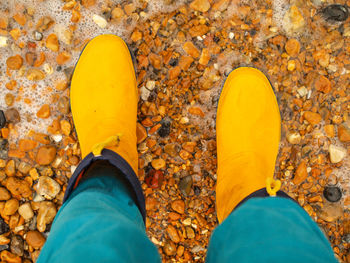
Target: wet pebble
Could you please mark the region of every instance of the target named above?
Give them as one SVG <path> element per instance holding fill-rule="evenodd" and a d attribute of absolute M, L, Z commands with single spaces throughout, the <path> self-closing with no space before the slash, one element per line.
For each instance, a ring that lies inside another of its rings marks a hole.
<path fill-rule="evenodd" d="M 50 200 L 56 197 L 60 190 L 60 186 L 56 181 L 49 177 L 45 176 L 41 176 L 38 181 L 37 185 L 36 186 L 36 190 L 38 194 L 45 197 L 45 198 Z"/>
<path fill-rule="evenodd" d="M 19 256 L 23 256 L 24 250 L 24 242 L 21 236 L 17 235 L 14 235 L 11 239 L 10 248 L 11 252 Z"/>
<path fill-rule="evenodd" d="M 164 176 L 162 171 L 152 169 L 152 171 L 151 169 L 147 175 L 146 174 L 145 181 L 148 186 L 149 187 L 155 189 L 161 187 L 162 184 L 164 179 Z"/>
<path fill-rule="evenodd" d="M 9 140 L 5 139 L 0 138 L 0 159 L 7 159 L 8 155 L 8 141 Z"/>
<path fill-rule="evenodd" d="M 349 12 L 347 7 L 343 5 L 337 4 L 333 4 L 326 7 L 321 11 L 325 20 L 329 22 L 341 22 L 346 21 L 349 15 Z"/>
<path fill-rule="evenodd" d="M 193 180 L 191 175 L 189 175 L 182 178 L 181 179 L 178 185 L 180 192 L 185 196 L 189 195 L 190 192 L 192 188 Z"/>
<path fill-rule="evenodd" d="M 36 158 L 36 162 L 41 165 L 47 165 L 49 164 L 55 159 L 56 155 L 56 148 L 53 146 L 43 146 L 39 148 Z"/>
<path fill-rule="evenodd" d="M 168 121 L 164 121 L 166 122 L 163 122 L 161 127 L 158 131 L 159 136 L 163 138 L 168 136 L 170 133 L 170 129 L 171 123 Z"/>
<path fill-rule="evenodd" d="M 45 238 L 40 232 L 36 231 L 29 231 L 26 236 L 26 241 L 28 244 L 29 245 L 36 249 L 40 249 L 44 244 L 46 240 Z"/>
<path fill-rule="evenodd" d="M 19 122 L 20 122 L 21 119 L 20 116 L 19 112 L 14 108 L 10 108 L 5 111 L 5 116 L 8 122 L 14 123 L 15 124 Z"/>
<path fill-rule="evenodd" d="M 10 232 L 10 229 L 7 223 L 6 224 L 2 217 L 0 217 L 0 235 L 1 235 L 8 232 L 9 230 Z"/>
<path fill-rule="evenodd" d="M 6 118 L 4 113 L 1 109 L 0 111 L 0 129 L 4 127 L 5 127 L 6 123 Z"/>
<path fill-rule="evenodd" d="M 342 193 L 339 187 L 335 186 L 326 186 L 324 189 L 323 194 L 326 199 L 330 202 L 337 202 L 341 199 L 342 195 Z"/>

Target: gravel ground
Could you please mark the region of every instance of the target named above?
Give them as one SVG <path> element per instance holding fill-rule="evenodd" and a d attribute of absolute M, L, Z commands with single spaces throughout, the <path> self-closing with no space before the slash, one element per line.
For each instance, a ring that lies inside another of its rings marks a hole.
<path fill-rule="evenodd" d="M 350 127 L 349 111 L 350 86 L 350 26 L 347 7 L 350 1 L 340 0 L 181 0 L 103 0 L 13 0 L 0 3 L 0 111 L 0 155 L 0 258 L 2 262 L 35 262 L 50 230 L 51 224 L 61 204 L 67 182 L 80 160 L 80 152 L 69 107 L 69 82 L 73 68 L 84 45 L 93 37 L 103 33 L 113 33 L 125 38 L 134 57 L 140 95 L 138 121 L 139 176 L 146 196 L 147 231 L 150 238 L 158 247 L 164 262 L 204 262 L 209 237 L 217 222 L 215 209 L 216 157 L 215 120 L 217 103 L 224 80 L 233 69 L 240 66 L 252 66 L 260 69 L 268 75 L 278 97 L 282 120 L 282 136 L 275 176 L 283 181 L 283 190 L 296 199 L 319 225 L 331 242 L 335 253 L 340 262 L 350 262 L 350 181 L 349 177 Z"/>

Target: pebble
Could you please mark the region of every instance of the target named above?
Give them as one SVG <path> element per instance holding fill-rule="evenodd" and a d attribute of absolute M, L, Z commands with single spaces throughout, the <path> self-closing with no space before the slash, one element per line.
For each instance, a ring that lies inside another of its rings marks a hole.
<path fill-rule="evenodd" d="M 171 123 L 168 121 L 164 121 L 162 124 L 161 128 L 158 131 L 159 136 L 163 138 L 167 137 L 170 133 L 170 131 Z"/>
<path fill-rule="evenodd" d="M 177 144 L 173 143 L 169 144 L 166 144 L 164 147 L 164 152 L 171 156 L 172 157 L 176 157 L 181 148 Z"/>
<path fill-rule="evenodd" d="M 339 187 L 335 186 L 326 186 L 324 189 L 323 194 L 326 199 L 330 202 L 337 202 L 341 199 L 342 195 L 342 193 Z"/>
<path fill-rule="evenodd" d="M 0 201 L 5 201 L 10 199 L 11 197 L 11 196 L 7 189 L 3 187 L 0 187 Z"/>
<path fill-rule="evenodd" d="M 21 162 L 18 167 L 18 169 L 21 173 L 26 175 L 27 174 L 28 174 L 31 168 L 31 167 L 28 163 L 24 162 Z"/>
<path fill-rule="evenodd" d="M 58 104 L 58 110 L 63 114 L 68 114 L 70 110 L 70 107 L 69 100 L 66 96 L 62 96 L 58 101 L 57 106 Z"/>
<path fill-rule="evenodd" d="M 46 42 L 46 47 L 51 50 L 55 52 L 58 52 L 59 50 L 59 42 L 56 34 L 51 34 L 47 37 Z"/>
<path fill-rule="evenodd" d="M 338 163 L 342 161 L 345 157 L 347 153 L 347 150 L 344 148 L 340 146 L 338 146 L 331 144 L 329 147 L 329 149 L 330 159 L 332 163 Z"/>
<path fill-rule="evenodd" d="M 295 173 L 295 175 L 293 179 L 293 183 L 296 185 L 300 185 L 307 177 L 308 176 L 306 163 L 303 160 L 299 165 Z"/>
<path fill-rule="evenodd" d="M 334 222 L 340 218 L 343 214 L 344 213 L 342 208 L 340 205 L 334 204 L 327 204 L 325 205 L 324 205 L 320 212 L 317 214 L 319 218 L 327 222 Z"/>
<path fill-rule="evenodd" d="M 138 122 L 136 128 L 137 140 L 137 144 L 139 144 L 144 141 L 147 137 L 148 136 L 147 133 L 146 129 L 139 123 Z"/>
<path fill-rule="evenodd" d="M 183 200 L 176 200 L 171 203 L 171 207 L 172 209 L 180 214 L 183 214 L 185 210 L 185 204 Z"/>
<path fill-rule="evenodd" d="M 8 38 L 4 36 L 0 36 L 0 47 L 6 47 L 7 45 Z"/>
<path fill-rule="evenodd" d="M 305 25 L 305 21 L 300 11 L 297 6 L 293 5 L 292 5 L 289 10 L 285 13 L 283 20 L 283 27 L 287 34 L 289 35 L 293 35 L 302 31 Z"/>
<path fill-rule="evenodd" d="M 333 138 L 335 136 L 335 132 L 334 125 L 333 125 L 329 124 L 331 125 L 326 125 L 325 124 L 324 129 L 328 137 Z"/>
<path fill-rule="evenodd" d="M 8 157 L 8 141 L 9 140 L 0 138 L 0 158 L 3 159 L 7 159 Z"/>
<path fill-rule="evenodd" d="M 301 137 L 299 133 L 297 132 L 291 132 L 287 134 L 287 139 L 289 143 L 294 144 L 299 144 L 301 141 Z"/>
<path fill-rule="evenodd" d="M 19 201 L 16 199 L 13 198 L 7 201 L 6 202 L 4 208 L 2 212 L 3 214 L 9 216 L 9 215 L 13 215 L 18 209 L 19 205 Z"/>
<path fill-rule="evenodd" d="M 19 150 L 22 151 L 26 152 L 30 151 L 34 149 L 38 146 L 38 142 L 32 140 L 26 139 L 20 139 L 18 145 L 19 143 Z"/>
<path fill-rule="evenodd" d="M 174 226 L 170 225 L 169 224 L 166 230 L 170 238 L 174 243 L 178 243 L 180 242 L 180 238 L 177 230 Z"/>
<path fill-rule="evenodd" d="M 46 229 L 46 225 L 51 223 L 56 215 L 56 209 L 55 205 L 51 202 L 47 201 L 42 201 L 41 203 L 40 201 L 40 205 L 37 217 L 37 228 L 40 232 L 44 232 Z"/>
<path fill-rule="evenodd" d="M 200 52 L 199 51 L 192 42 L 186 42 L 185 44 L 184 42 L 183 48 L 186 53 L 191 56 L 195 58 L 198 58 L 200 56 Z"/>
<path fill-rule="evenodd" d="M 98 15 L 94 14 L 92 17 L 93 21 L 101 28 L 105 28 L 107 26 L 107 22 L 106 19 Z"/>
<path fill-rule="evenodd" d="M 33 219 L 34 214 L 33 210 L 29 202 L 25 203 L 20 206 L 19 205 L 18 212 L 26 221 L 31 219 L 32 217 Z"/>
<path fill-rule="evenodd" d="M 159 170 L 165 168 L 166 164 L 166 162 L 162 159 L 161 158 L 157 159 L 152 160 L 152 162 L 151 163 L 153 168 L 157 170 Z"/>
<path fill-rule="evenodd" d="M 56 148 L 53 146 L 43 146 L 39 148 L 36 158 L 36 162 L 40 165 L 48 165 L 55 159 L 56 155 Z"/>
<path fill-rule="evenodd" d="M 15 124 L 19 122 L 20 122 L 21 118 L 20 117 L 19 111 L 18 113 L 17 109 L 14 108 L 10 108 L 5 111 L 5 116 L 7 121 L 12 123 Z"/>
<path fill-rule="evenodd" d="M 10 229 L 8 225 L 1 216 L 0 218 L 0 235 L 4 234 L 10 231 Z"/>
<path fill-rule="evenodd" d="M 44 244 L 46 240 L 45 238 L 40 232 L 36 231 L 28 231 L 27 235 L 26 236 L 26 242 L 35 249 L 40 249 Z"/>
<path fill-rule="evenodd" d="M 12 106 L 14 103 L 15 98 L 11 93 L 7 93 L 5 96 L 5 102 L 7 106 Z"/>
<path fill-rule="evenodd" d="M 184 196 L 188 196 L 190 193 L 192 188 L 193 182 L 193 180 L 191 174 L 180 179 L 180 181 L 178 185 L 180 191 Z"/>
<path fill-rule="evenodd" d="M 166 242 L 163 248 L 164 253 L 169 256 L 173 256 L 175 255 L 177 250 L 176 251 L 176 246 L 173 242 L 169 241 L 167 242 Z"/>
<path fill-rule="evenodd" d="M 6 123 L 6 118 L 4 113 L 1 109 L 0 112 L 0 129 L 5 127 Z"/>
<path fill-rule="evenodd" d="M 32 68 L 28 70 L 26 76 L 28 80 L 33 81 L 39 81 L 44 79 L 45 77 L 45 73 L 39 69 L 33 68 Z"/>
<path fill-rule="evenodd" d="M 16 170 L 15 168 L 15 164 L 14 160 L 9 160 L 11 161 L 8 161 L 6 166 L 5 168 L 5 172 L 7 176 L 11 176 L 15 175 Z"/>
<path fill-rule="evenodd" d="M 344 125 L 340 125 L 338 128 L 338 137 L 341 142 L 350 142 L 350 128 Z"/>
<path fill-rule="evenodd" d="M 18 70 L 22 67 L 23 63 L 23 58 L 19 55 L 14 55 L 16 56 L 12 56 L 7 59 L 6 62 L 7 67 L 12 70 Z"/>
<path fill-rule="evenodd" d="M 124 11 L 120 8 L 117 7 L 113 9 L 111 14 L 113 19 L 117 19 L 121 18 L 125 15 Z"/>
<path fill-rule="evenodd" d="M 31 196 L 32 194 L 31 188 L 30 187 L 26 181 L 19 179 L 15 177 L 10 177 L 6 179 L 5 184 L 6 188 L 10 191 L 12 195 L 17 196 L 21 196 L 25 198 L 27 198 Z"/>
<path fill-rule="evenodd" d="M 190 227 L 188 226 L 184 229 L 186 229 L 186 234 L 187 238 L 191 239 L 195 238 L 195 233 L 193 229 Z"/>
<path fill-rule="evenodd" d="M 320 114 L 309 111 L 305 111 L 303 117 L 304 115 L 304 117 L 310 124 L 315 125 L 319 123 L 322 119 L 321 115 Z"/>
<path fill-rule="evenodd" d="M 145 177 L 145 182 L 148 186 L 149 187 L 155 189 L 160 188 L 164 180 L 164 176 L 162 171 L 158 170 L 156 170 L 152 169 Z"/>
<path fill-rule="evenodd" d="M 40 176 L 38 182 L 36 186 L 36 192 L 40 195 L 44 196 L 45 198 L 50 200 L 56 197 L 56 196 L 60 191 L 60 186 L 56 181 L 49 177 L 45 176 Z"/>
<path fill-rule="evenodd" d="M 34 34 L 34 39 L 37 41 L 41 41 L 43 38 L 43 34 L 37 31 L 34 31 L 33 36 Z"/>
<path fill-rule="evenodd" d="M 24 252 L 24 241 L 21 236 L 17 235 L 14 235 L 11 239 L 10 248 L 11 252 L 19 256 L 23 256 Z"/>
<path fill-rule="evenodd" d="M 61 120 L 60 123 L 61 129 L 63 134 L 67 136 L 69 136 L 71 132 L 71 127 L 70 123 L 66 120 Z"/>
<path fill-rule="evenodd" d="M 36 115 L 37 115 L 38 118 L 46 119 L 50 117 L 51 114 L 50 107 L 48 104 L 44 104 L 39 110 Z"/>
<path fill-rule="evenodd" d="M 299 54 L 300 50 L 300 44 L 298 40 L 296 39 L 290 39 L 286 42 L 285 47 L 285 49 L 288 55 L 292 57 L 296 57 Z"/>
<path fill-rule="evenodd" d="M 333 4 L 327 6 L 321 11 L 323 16 L 326 21 L 331 22 L 341 22 L 346 21 L 349 15 L 349 12 L 347 7 L 339 4 Z"/>
<path fill-rule="evenodd" d="M 191 8 L 197 11 L 203 12 L 207 12 L 210 8 L 211 6 L 209 1 L 207 0 L 195 0 L 190 4 L 190 8 Z"/>
<path fill-rule="evenodd" d="M 328 93 L 332 90 L 331 85 L 331 81 L 330 83 L 329 79 L 324 76 L 320 75 L 322 76 L 319 76 L 315 83 L 315 86 L 316 90 L 317 90 L 324 93 Z"/>

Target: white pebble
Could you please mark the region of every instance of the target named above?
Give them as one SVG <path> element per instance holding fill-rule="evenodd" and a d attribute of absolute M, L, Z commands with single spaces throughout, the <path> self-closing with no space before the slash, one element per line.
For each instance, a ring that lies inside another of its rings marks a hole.
<path fill-rule="evenodd" d="M 230 32 L 229 35 L 229 39 L 233 39 L 235 35 L 233 32 Z"/>
<path fill-rule="evenodd" d="M 3 36 L 0 36 L 0 47 L 6 47 L 7 46 L 7 42 L 8 38 Z"/>
<path fill-rule="evenodd" d="M 155 86 L 155 81 L 151 80 L 146 83 L 146 88 L 149 90 L 153 90 Z"/>
<path fill-rule="evenodd" d="M 347 150 L 345 148 L 331 144 L 329 147 L 330 159 L 332 163 L 338 163 L 342 161 L 345 157 L 347 153 Z"/>
<path fill-rule="evenodd" d="M 95 23 L 101 28 L 105 28 L 107 26 L 107 22 L 106 19 L 105 19 L 102 17 L 98 15 L 94 14 L 92 18 Z"/>

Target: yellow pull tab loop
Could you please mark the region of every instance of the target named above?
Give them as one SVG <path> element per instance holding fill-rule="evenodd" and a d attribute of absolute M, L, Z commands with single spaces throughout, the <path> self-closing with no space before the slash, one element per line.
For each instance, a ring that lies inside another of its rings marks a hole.
<path fill-rule="evenodd" d="M 266 181 L 266 189 L 267 191 L 270 196 L 275 197 L 278 191 L 280 190 L 281 186 L 281 181 L 279 180 L 274 180 L 274 178 L 272 177 L 268 177 Z"/>
<path fill-rule="evenodd" d="M 117 135 L 109 137 L 108 139 L 103 142 L 95 144 L 92 148 L 92 152 L 95 157 L 98 156 L 100 156 L 103 149 L 107 147 L 109 147 L 118 146 L 120 141 L 120 136 L 121 138 L 122 134 L 117 134 Z"/>

